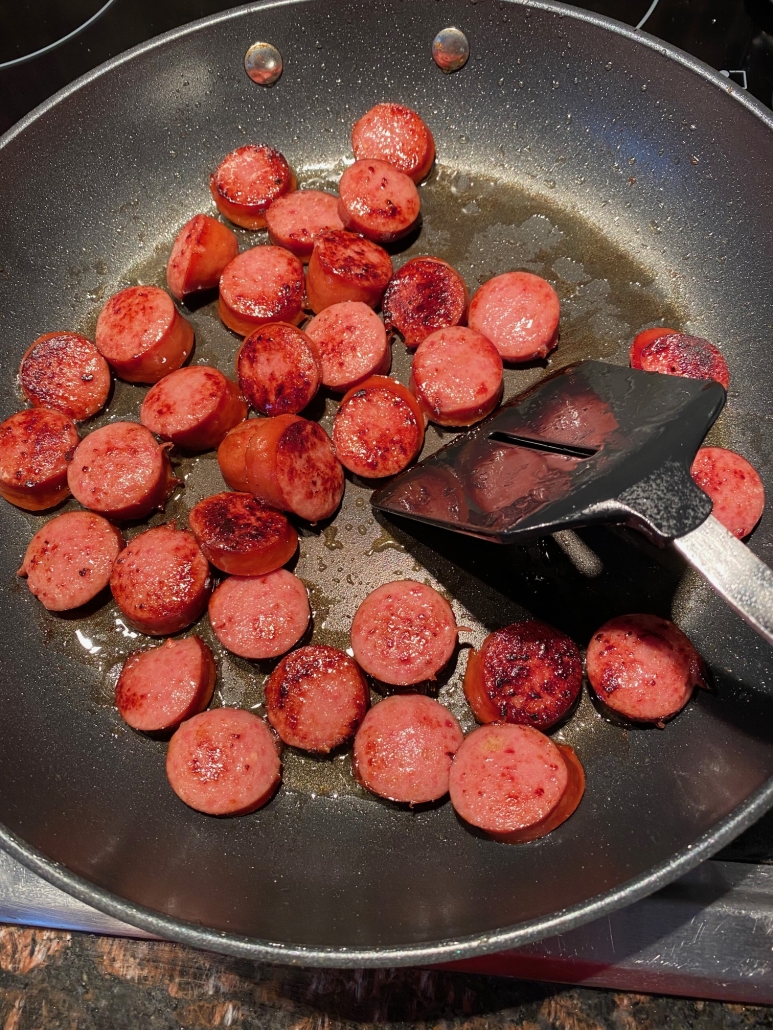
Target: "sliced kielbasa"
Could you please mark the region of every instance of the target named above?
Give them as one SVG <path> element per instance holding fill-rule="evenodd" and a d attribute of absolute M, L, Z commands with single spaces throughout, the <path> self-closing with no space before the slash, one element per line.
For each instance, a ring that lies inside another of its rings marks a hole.
<path fill-rule="evenodd" d="M 244 577 L 232 575 L 219 585 L 212 595 L 209 605 L 209 619 L 216 638 L 231 652 L 247 659 L 265 659 L 279 656 L 290 650 L 305 633 L 311 616 L 306 588 L 301 580 L 286 570 L 279 569 L 264 575 Z"/>
<path fill-rule="evenodd" d="M 286 248 L 304 262 L 308 262 L 312 252 L 315 239 L 320 232 L 327 229 L 342 230 L 344 226 L 338 212 L 338 199 L 335 195 L 315 190 L 299 190 L 282 197 L 272 203 L 266 214 L 266 222 L 271 243 Z"/>
<path fill-rule="evenodd" d="M 545 357 L 557 344 L 560 310 L 559 298 L 551 285 L 539 276 L 523 271 L 515 271 L 496 276 L 482 285 L 471 300 L 468 315 L 468 325 L 490 339 L 499 352 L 504 361 L 519 363 Z"/>
<path fill-rule="evenodd" d="M 116 560 L 110 580 L 110 585 L 115 601 L 131 626 L 148 635 L 155 636 L 169 635 L 184 629 L 196 621 L 206 608 L 212 585 L 209 566 L 192 533 L 178 530 L 171 524 L 149 529 L 133 538 Z"/>
<path fill-rule="evenodd" d="M 366 716 L 355 737 L 352 761 L 355 777 L 367 789 L 381 797 L 413 805 L 438 800 L 448 792 L 450 772 L 454 758 L 464 739 L 461 727 L 451 712 L 437 701 L 420 694 L 402 694 L 388 697 L 373 707 Z"/>
<path fill-rule="evenodd" d="M 384 324 L 371 307 L 360 301 L 344 301 L 325 308 L 309 322 L 305 329 L 306 335 L 316 344 L 321 364 L 322 384 L 335 393 L 343 393 L 360 384 L 372 375 L 387 373 L 391 363 L 391 353 Z"/>
<path fill-rule="evenodd" d="M 408 261 L 391 279 L 384 294 L 382 305 L 386 327 L 397 329 L 403 336 L 406 347 L 415 348 L 431 333 L 439 329 L 465 324 L 469 299 L 469 293 L 462 277 L 446 262 L 434 257 L 420 257 Z"/>
<path fill-rule="evenodd" d="M 426 337 L 419 345 L 413 360 L 410 385 L 422 408 L 430 420 L 444 426 L 467 426 L 479 421 L 491 412 L 500 401 L 503 390 L 503 363 L 497 349 L 488 338 L 472 329 L 457 326 L 438 330 Z"/>
<path fill-rule="evenodd" d="M 315 343 L 303 331 L 288 323 L 276 322 L 260 327 L 246 337 L 237 355 L 236 362 L 237 377 L 242 394 L 253 409 L 267 416 L 295 414 L 307 407 L 316 394 L 321 384 L 321 362 Z"/>
<path fill-rule="evenodd" d="M 379 103 L 372 108 L 355 123 L 352 130 L 352 148 L 357 159 L 380 159 L 391 164 L 418 184 L 430 173 L 435 157 L 435 143 L 431 132 L 426 124 L 416 112 L 404 105 L 395 103 Z"/>
<path fill-rule="evenodd" d="M 133 422 L 114 422 L 94 431 L 84 438 L 76 449 L 68 469 L 68 482 L 73 495 L 84 507 L 117 521 L 126 521 L 144 518 L 153 511 L 163 509 L 167 498 L 178 481 L 173 475 L 167 452 L 168 445 L 159 446 L 148 428 Z"/>
<path fill-rule="evenodd" d="M 699 379 L 714 379 L 728 389 L 730 376 L 727 364 L 720 350 L 714 345 L 705 339 L 667 329 L 653 329 L 642 332 L 634 339 L 630 353 L 631 368 Z"/>
<path fill-rule="evenodd" d="M 424 440 L 424 419 L 421 409 L 412 394 L 401 384 L 385 376 L 372 376 L 359 386 L 349 391 L 342 400 L 333 424 L 333 441 L 337 457 L 346 468 L 363 478 L 379 478 L 394 475 L 407 467 L 420 451 Z"/>
<path fill-rule="evenodd" d="M 296 189 L 296 178 L 283 155 L 271 147 L 263 145 L 246 145 L 229 153 L 210 177 L 210 192 L 219 211 L 235 224 L 248 229 L 258 229 L 266 226 L 266 214 L 273 201 Z"/>
<path fill-rule="evenodd" d="M 238 240 L 233 232 L 216 219 L 204 214 L 198 214 L 185 223 L 175 240 L 167 266 L 167 285 L 172 295 L 182 302 L 184 297 L 193 293 L 216 288 L 223 270 L 239 253 Z"/>
<path fill-rule="evenodd" d="M 226 326 L 245 337 L 258 327 L 270 322 L 285 322 L 295 325 L 303 319 L 304 274 L 301 262 L 290 252 L 279 247 L 267 245 L 254 247 L 240 254 L 228 264 L 221 275 L 218 313 Z"/>
<path fill-rule="evenodd" d="M 19 575 L 26 577 L 29 590 L 49 611 L 64 611 L 79 607 L 94 598 L 108 585 L 115 561 L 124 546 L 124 541 L 119 530 L 105 519 L 91 512 L 75 511 L 61 514 L 50 521 L 35 534 L 26 551 Z"/>
<path fill-rule="evenodd" d="M 365 716 L 369 702 L 369 692 L 365 678 L 354 660 L 342 651 L 323 645 L 312 645 L 296 649 L 282 659 L 265 684 L 266 706 L 268 721 L 286 744 L 308 751 L 326 754 L 352 737 Z"/>
<path fill-rule="evenodd" d="M 19 380 L 24 395 L 32 405 L 55 409 L 76 422 L 90 418 L 102 409 L 109 395 L 112 381 L 109 366 L 94 344 L 78 333 L 70 332 L 52 332 L 40 336 L 26 351 L 21 361 Z"/>
<path fill-rule="evenodd" d="M 351 626 L 351 642 L 355 659 L 366 672 L 385 683 L 398 686 L 407 686 L 434 679 L 452 657 L 457 642 L 457 627 L 451 607 L 443 597 L 430 586 L 409 579 L 385 584 L 372 591 L 358 607 Z"/>
<path fill-rule="evenodd" d="M 250 492 L 250 487 L 247 479 L 246 452 L 250 440 L 256 431 L 260 434 L 262 419 L 249 419 L 240 423 L 226 435 L 218 448 L 217 455 L 218 464 L 225 482 L 233 490 L 243 492 Z"/>
<path fill-rule="evenodd" d="M 192 366 L 173 371 L 149 390 L 140 408 L 140 420 L 152 433 L 183 448 L 195 451 L 206 451 L 219 446 L 226 434 L 246 417 L 247 405 L 240 395 L 239 387 L 216 368 L 205 366 Z"/>
<path fill-rule="evenodd" d="M 251 712 L 232 708 L 218 708 L 195 715 L 180 725 L 170 741 L 166 760 L 166 773 L 171 787 L 181 800 L 191 808 L 209 815 L 224 816 L 247 814 L 266 804 L 279 786 L 281 773 L 280 759 L 271 732 L 265 723 Z"/>
<path fill-rule="evenodd" d="M 308 305 L 314 313 L 318 313 L 328 306 L 346 301 L 360 301 L 375 309 L 380 302 L 393 271 L 391 258 L 384 249 L 352 232 L 325 230 L 317 235 L 309 262 L 306 289 Z"/>
<path fill-rule="evenodd" d="M 452 806 L 461 818 L 500 842 L 517 843 L 537 839 L 563 823 L 577 808 L 584 792 L 585 779 L 582 767 L 571 746 L 556 744 L 534 727 L 507 723 L 495 723 L 480 727 L 467 736 L 455 756 L 450 775 L 450 793 Z"/>
<path fill-rule="evenodd" d="M 751 464 L 735 452 L 717 447 L 704 447 L 699 450 L 692 464 L 691 474 L 695 482 L 713 501 L 712 513 L 732 534 L 741 539 L 751 533 L 763 513 L 765 501 L 764 487 L 758 474 Z"/>
<path fill-rule="evenodd" d="M 479 650 L 469 652 L 464 680 L 465 695 L 478 721 L 484 723 L 499 721 L 529 725 L 545 730 L 563 718 L 578 698 L 582 684 L 582 658 L 575 642 L 557 629 L 536 620 L 528 620 L 510 625 L 487 636 Z"/>
<path fill-rule="evenodd" d="M 298 539 L 297 534 L 284 515 L 265 506 L 248 493 L 236 492 L 224 492 L 206 498 L 193 507 L 189 515 L 189 524 L 205 557 L 217 568 L 229 574 L 248 576 L 262 575 L 282 567 L 296 551 Z"/>
<path fill-rule="evenodd" d="M 130 382 L 155 383 L 172 371 L 182 366 L 193 348 L 194 334 L 192 326 L 177 310 L 169 294 L 155 286 L 134 286 L 126 289 L 111 297 L 101 311 L 97 322 L 95 340 L 97 347 L 119 378 Z"/>
<path fill-rule="evenodd" d="M 180 640 L 167 639 L 161 646 L 131 654 L 124 663 L 116 687 L 116 705 L 124 721 L 134 729 L 146 732 L 158 732 L 173 729 L 183 721 L 204 710 L 212 698 L 216 676 L 216 669 L 212 652 L 206 643 L 196 635 Z"/>
<path fill-rule="evenodd" d="M 417 223 L 420 212 L 420 198 L 414 182 L 406 175 L 387 162 L 380 160 L 357 160 L 343 172 L 339 185 L 339 214 L 346 228 L 378 243 L 390 242 L 405 236 Z"/>
<path fill-rule="evenodd" d="M 59 411 L 37 407 L 16 413 L 0 424 L 0 495 L 13 504 L 26 510 L 35 511 L 51 508 L 69 496 L 68 467 L 79 443 L 78 431 L 71 419 Z"/>

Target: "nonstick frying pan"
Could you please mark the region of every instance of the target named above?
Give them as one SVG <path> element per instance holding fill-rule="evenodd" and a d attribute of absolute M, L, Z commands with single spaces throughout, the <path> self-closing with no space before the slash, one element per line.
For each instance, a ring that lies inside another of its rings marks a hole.
<path fill-rule="evenodd" d="M 562 338 L 551 368 L 588 356 L 625 364 L 630 336 L 648 323 L 678 324 L 721 344 L 733 374 L 729 402 L 710 439 L 747 455 L 773 490 L 773 452 L 767 428 L 773 413 L 769 350 L 773 310 L 773 120 L 768 112 L 697 61 L 616 23 L 557 4 L 450 0 L 312 0 L 245 7 L 175 31 L 106 64 L 39 108 L 0 141 L 0 395 L 3 417 L 22 406 L 14 378 L 22 352 L 38 334 L 59 327 L 91 332 L 105 297 L 130 281 L 159 281 L 175 231 L 192 213 L 209 209 L 208 176 L 223 154 L 246 141 L 268 141 L 284 152 L 306 185 L 336 183 L 353 119 L 379 99 L 398 99 L 422 111 L 436 136 L 440 165 L 423 191 L 423 233 L 395 250 L 395 264 L 416 253 L 436 253 L 458 266 L 471 286 L 508 267 L 526 267 L 554 280 L 563 300 Z M 528 612 L 563 628 L 584 646 L 595 628 L 614 614 L 644 610 L 675 617 L 705 655 L 715 682 L 663 731 L 612 726 L 587 698 L 555 736 L 574 745 L 587 769 L 588 791 L 576 815 L 544 841 L 513 847 L 493 843 L 461 827 L 448 804 L 408 810 L 367 797 L 353 785 L 344 753 L 323 762 L 285 753 L 285 788 L 264 810 L 242 819 L 210 819 L 186 809 L 164 783 L 165 743 L 129 731 L 109 702 L 116 669 L 137 645 L 108 598 L 69 618 L 46 615 L 14 575 L 28 541 L 43 519 L 4 506 L 0 580 L 1 660 L 0 815 L 3 847 L 34 870 L 88 903 L 163 936 L 218 950 L 276 961 L 337 966 L 441 961 L 519 944 L 578 925 L 655 890 L 714 852 L 773 804 L 773 652 L 671 556 L 622 530 L 595 529 L 517 549 L 464 540 L 427 528 L 409 532 L 371 514 L 365 485 L 351 481 L 343 510 L 331 525 L 304 531 L 297 571 L 311 587 L 316 639 L 346 647 L 350 617 L 369 589 L 398 575 L 434 582 L 451 596 L 467 643 Z M 264 668 L 220 652 L 219 702 L 260 708 Z M 211 456 L 178 459 L 186 484 L 156 521 L 178 517 L 221 483 Z M 195 359 L 230 366 L 238 344 L 204 302 L 188 312 L 198 331 Z M 470 37 L 471 57 L 463 71 L 444 76 L 430 60 L 430 40 L 445 25 L 457 25 Z M 284 56 L 284 74 L 270 90 L 253 84 L 242 70 L 245 51 L 256 39 L 274 43 Z M 461 654 L 439 685 L 440 697 L 472 728 L 460 691 Z M 135 412 L 143 390 L 119 384 L 103 422 Z M 773 519 L 768 512 L 750 542 L 762 559 L 773 559 Z M 539 366 L 507 372 L 508 396 L 545 373 Z M 394 373 L 404 379 L 409 362 L 396 342 Z M 328 425 L 333 403 L 313 412 Z M 429 448 L 449 437 L 432 432 Z"/>

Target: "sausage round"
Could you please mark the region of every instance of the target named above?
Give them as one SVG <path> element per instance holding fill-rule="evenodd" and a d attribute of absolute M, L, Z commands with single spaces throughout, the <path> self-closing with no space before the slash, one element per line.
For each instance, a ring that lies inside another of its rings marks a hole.
<path fill-rule="evenodd" d="M 280 247 L 266 245 L 252 248 L 240 254 L 227 265 L 220 278 L 220 293 L 218 301 L 218 312 L 225 325 L 244 337 L 260 326 L 270 322 L 287 322 L 294 325 L 303 319 L 304 272 L 302 264 L 294 255 Z"/>
<path fill-rule="evenodd" d="M 235 224 L 248 229 L 258 229 L 266 226 L 266 213 L 273 202 L 296 188 L 296 178 L 283 155 L 272 148 L 264 145 L 246 145 L 229 153 L 210 177 L 210 192 L 219 211 Z"/>
<path fill-rule="evenodd" d="M 315 239 L 319 232 L 327 229 L 342 230 L 344 226 L 338 213 L 338 197 L 325 192 L 314 190 L 300 190 L 279 198 L 272 203 L 266 214 L 266 221 L 270 243 L 286 248 L 304 262 L 308 262 L 312 252 Z"/>
<path fill-rule="evenodd" d="M 343 470 L 329 438 L 321 426 L 295 415 L 283 415 L 270 419 L 254 420 L 259 423 L 246 448 L 246 477 L 252 494 L 272 507 L 292 512 L 313 523 L 332 516 L 340 504 L 345 485 Z"/>
<path fill-rule="evenodd" d="M 210 648 L 196 635 L 180 640 L 167 639 L 161 646 L 131 654 L 124 663 L 116 686 L 115 701 L 120 714 L 126 723 L 136 730 L 147 732 L 159 732 L 173 729 L 186 719 L 204 710 L 212 698 L 216 676 L 215 662 Z"/>
<path fill-rule="evenodd" d="M 484 723 L 499 721 L 527 725 L 544 730 L 555 724 L 565 716 L 579 696 L 582 685 L 582 658 L 576 645 L 569 637 L 552 627 L 536 620 L 529 620 L 510 625 L 489 635 L 483 642 L 479 651 L 469 651 L 464 681 L 465 695 L 478 721 Z"/>
<path fill-rule="evenodd" d="M 171 524 L 144 531 L 130 541 L 115 562 L 110 582 L 114 599 L 131 626 L 150 636 L 170 635 L 184 629 L 196 621 L 206 608 L 212 585 L 209 566 L 192 533 L 178 530 Z"/>
<path fill-rule="evenodd" d="M 224 481 L 233 490 L 241 492 L 250 492 L 250 487 L 247 479 L 246 458 L 246 450 L 252 436 L 256 431 L 260 434 L 262 419 L 249 419 L 240 423 L 226 435 L 218 448 L 217 459 Z"/>
<path fill-rule="evenodd" d="M 114 422 L 96 430 L 85 437 L 77 447 L 67 473 L 70 490 L 82 506 L 117 521 L 140 519 L 163 507 L 169 494 L 178 481 L 173 475 L 167 452 L 168 445 L 160 446 L 147 428 L 135 422 Z"/>
<path fill-rule="evenodd" d="M 315 344 L 303 331 L 292 325 L 276 321 L 253 331 L 244 341 L 236 357 L 237 377 L 242 394 L 253 409 L 269 416 L 296 413 L 306 408 L 318 391 L 321 381 L 321 361 Z"/>
<path fill-rule="evenodd" d="M 393 275 L 385 291 L 382 304 L 386 327 L 397 329 L 403 336 L 406 347 L 415 348 L 431 333 L 439 329 L 465 324 L 469 299 L 469 293 L 463 279 L 449 264 L 435 257 L 420 257 L 409 261 Z"/>
<path fill-rule="evenodd" d="M 110 298 L 101 311 L 97 322 L 95 340 L 97 347 L 119 378 L 130 382 L 155 383 L 172 371 L 182 366 L 193 348 L 194 334 L 192 326 L 177 310 L 169 294 L 155 286 L 135 286 L 126 289 Z"/>
<path fill-rule="evenodd" d="M 451 712 L 437 701 L 423 695 L 402 694 L 388 697 L 374 706 L 367 714 L 355 737 L 352 760 L 354 776 L 365 788 L 381 797 L 413 805 L 434 801 L 444 796 L 449 790 L 449 775 L 454 757 L 464 740 L 461 728 Z"/>
<path fill-rule="evenodd" d="M 61 514 L 50 521 L 35 534 L 28 547 L 18 574 L 27 578 L 28 589 L 50 611 L 64 611 L 79 607 L 96 597 L 108 584 L 115 561 L 125 544 L 120 531 L 103 518 L 91 512 L 75 511 Z"/>
<path fill-rule="evenodd" d="M 419 344 L 413 360 L 410 385 L 427 417 L 438 424 L 446 426 L 467 426 L 479 421 L 491 412 L 500 401 L 503 390 L 503 363 L 496 347 L 484 335 L 471 329 L 457 326 L 434 331 Z"/>
<path fill-rule="evenodd" d="M 271 733 L 266 724 L 251 712 L 232 708 L 218 708 L 195 715 L 180 726 L 170 740 L 166 761 L 166 772 L 170 785 L 179 798 L 191 808 L 209 815 L 220 816 L 247 814 L 261 807 L 270 800 L 280 783 L 281 768 L 279 756 Z"/>
<path fill-rule="evenodd" d="M 357 234 L 343 231 L 325 230 L 317 235 L 309 262 L 306 289 L 308 305 L 314 313 L 318 313 L 328 306 L 346 301 L 360 301 L 375 309 L 380 302 L 393 271 L 391 258 L 387 252 L 377 245 Z"/>
<path fill-rule="evenodd" d="M 373 376 L 347 393 L 342 400 L 333 424 L 333 441 L 337 457 L 346 468 L 363 478 L 378 478 L 394 475 L 407 467 L 420 451 L 424 440 L 424 420 L 422 412 L 410 391 L 396 381 L 384 376 Z"/>
<path fill-rule="evenodd" d="M 391 164 L 418 184 L 430 173 L 435 157 L 435 143 L 431 132 L 426 124 L 416 112 L 406 106 L 395 103 L 379 103 L 372 108 L 355 123 L 352 130 L 352 148 L 357 159 L 379 159 Z"/>
<path fill-rule="evenodd" d="M 591 686 L 602 702 L 615 713 L 633 721 L 661 723 L 681 710 L 690 698 L 695 685 L 705 685 L 703 662 L 688 638 L 672 622 L 650 614 L 632 614 L 611 619 L 595 633 L 587 649 L 586 670 Z"/>
<path fill-rule="evenodd" d="M 717 347 L 705 339 L 666 329 L 645 330 L 634 339 L 630 353 L 630 364 L 632 368 L 648 371 L 700 379 L 714 379 L 728 389 L 730 376 L 726 361 Z"/>
<path fill-rule="evenodd" d="M 559 298 L 551 285 L 539 276 L 522 270 L 498 275 L 482 285 L 471 300 L 468 315 L 468 325 L 490 339 L 499 352 L 504 361 L 521 363 L 544 357 L 556 346 L 560 313 Z"/>
<path fill-rule="evenodd" d="M 182 302 L 184 297 L 193 293 L 216 288 L 222 273 L 228 263 L 236 257 L 239 252 L 238 240 L 233 232 L 216 219 L 204 214 L 198 214 L 185 223 L 175 240 L 167 266 L 167 285 L 172 295 Z"/>
<path fill-rule="evenodd" d="M 405 236 L 417 223 L 420 212 L 420 198 L 414 182 L 406 175 L 384 160 L 357 160 L 343 172 L 339 185 L 339 215 L 346 228 L 378 243 L 391 242 Z"/>
<path fill-rule="evenodd" d="M 311 617 L 306 588 L 301 580 L 286 570 L 279 569 L 264 575 L 247 577 L 231 576 L 219 585 L 212 595 L 209 605 L 209 619 L 216 637 L 228 650 L 241 657 L 256 660 L 276 657 L 289 651 L 303 635 L 307 628 Z"/>
<path fill-rule="evenodd" d="M 534 727 L 507 723 L 495 723 L 480 727 L 467 736 L 455 756 L 450 775 L 450 793 L 452 806 L 461 818 L 500 842 L 516 843 L 537 839 L 563 823 L 576 809 L 582 797 L 585 783 L 583 769 L 572 748 L 566 745 L 557 745 Z"/>
<path fill-rule="evenodd" d="M 193 507 L 188 518 L 189 524 L 205 557 L 217 568 L 229 574 L 245 576 L 263 575 L 283 566 L 296 551 L 298 539 L 297 534 L 284 515 L 264 506 L 248 493 L 223 492 L 206 498 Z"/>
<path fill-rule="evenodd" d="M 452 657 L 457 642 L 457 629 L 454 615 L 448 602 L 432 587 L 410 580 L 402 580 L 385 584 L 372 591 L 359 606 L 352 623 L 351 642 L 355 659 L 366 672 L 385 683 L 398 686 L 407 686 L 434 679 Z"/>
<path fill-rule="evenodd" d="M 764 487 L 758 474 L 751 464 L 735 452 L 717 447 L 705 447 L 698 451 L 691 468 L 691 474 L 695 482 L 713 501 L 712 513 L 731 533 L 740 539 L 750 534 L 763 513 L 765 501 Z"/>
<path fill-rule="evenodd" d="M 73 457 L 79 442 L 78 432 L 72 420 L 60 412 L 40 407 L 19 412 L 0 423 L 0 495 L 15 506 L 32 511 L 44 510 L 58 504 L 70 494 L 68 483 L 68 466 Z"/>
<path fill-rule="evenodd" d="M 149 390 L 140 408 L 140 421 L 152 433 L 185 449 L 196 451 L 205 451 L 218 447 L 229 430 L 246 418 L 247 405 L 240 395 L 238 386 L 217 369 L 205 366 L 191 366 L 174 371 Z"/>
<path fill-rule="evenodd" d="M 265 684 L 267 719 L 286 744 L 311 752 L 326 754 L 352 737 L 365 716 L 369 702 L 369 691 L 364 677 L 354 660 L 340 650 L 325 645 L 314 645 L 298 648 L 282 659 Z"/>
<path fill-rule="evenodd" d="M 344 301 L 325 308 L 309 322 L 304 331 L 316 346 L 321 366 L 322 384 L 335 393 L 343 393 L 362 383 L 372 375 L 387 373 L 391 364 L 391 353 L 384 324 L 371 307 L 360 301 Z"/>
<path fill-rule="evenodd" d="M 40 336 L 26 351 L 21 361 L 19 380 L 24 395 L 33 406 L 41 406 L 59 411 L 75 422 L 89 419 L 103 408 L 109 395 L 112 381 L 109 366 L 94 344 L 78 333 L 70 332 L 52 332 Z"/>

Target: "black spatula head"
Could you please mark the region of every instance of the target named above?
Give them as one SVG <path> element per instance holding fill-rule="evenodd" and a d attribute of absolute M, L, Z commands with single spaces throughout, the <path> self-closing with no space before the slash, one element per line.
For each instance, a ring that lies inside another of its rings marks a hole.
<path fill-rule="evenodd" d="M 373 494 L 371 504 L 382 511 L 500 542 L 517 542 L 561 530 L 599 522 L 630 524 L 660 542 L 682 536 L 702 523 L 711 512 L 711 501 L 694 483 L 688 471 L 702 440 L 724 405 L 725 391 L 719 383 L 639 371 L 589 360 L 558 371 L 500 409 L 493 416 Z"/>

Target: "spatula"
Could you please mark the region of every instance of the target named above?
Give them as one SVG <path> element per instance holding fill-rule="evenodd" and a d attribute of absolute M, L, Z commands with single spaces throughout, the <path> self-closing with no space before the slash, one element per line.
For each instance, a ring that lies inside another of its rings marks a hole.
<path fill-rule="evenodd" d="M 586 361 L 557 371 L 498 410 L 491 417 L 375 492 L 370 502 L 377 510 L 501 543 L 518 543 L 559 531 L 600 523 L 626 524 L 660 544 L 670 543 L 755 630 L 773 644 L 773 572 L 711 515 L 712 503 L 691 478 L 689 468 L 703 439 L 725 404 L 725 391 L 718 382 L 644 372 L 595 361 Z"/>

